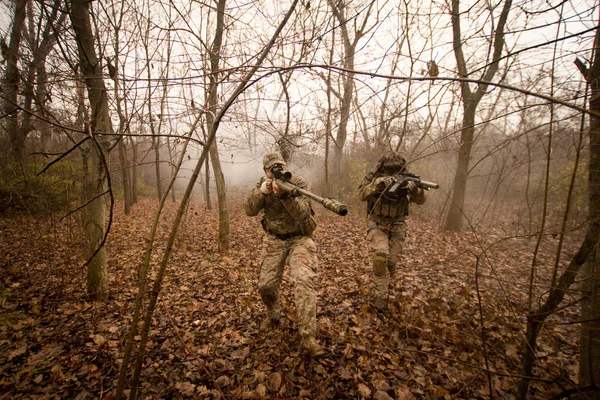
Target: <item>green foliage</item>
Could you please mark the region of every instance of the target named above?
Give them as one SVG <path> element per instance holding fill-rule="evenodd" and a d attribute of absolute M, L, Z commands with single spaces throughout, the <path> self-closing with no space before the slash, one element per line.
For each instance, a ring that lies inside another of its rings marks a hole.
<path fill-rule="evenodd" d="M 72 161 L 62 161 L 52 166 L 44 173 L 39 174 L 45 165 L 31 161 L 24 163 L 3 160 L 0 164 L 0 212 L 10 209 L 33 212 L 49 212 L 60 209 L 65 209 L 70 201 L 77 200 L 81 194 L 81 184 L 73 179 L 73 171 L 82 169 L 74 165 Z"/>
<path fill-rule="evenodd" d="M 560 168 L 556 168 L 551 171 L 549 180 L 551 183 L 549 187 L 549 200 L 551 205 L 558 206 L 558 209 L 551 208 L 551 211 L 557 212 L 560 216 L 564 212 L 564 208 L 567 198 L 568 191 L 571 184 L 572 177 L 575 170 L 574 160 L 569 160 L 566 164 Z M 589 159 L 584 156 L 580 161 L 576 174 L 571 202 L 570 212 L 580 213 L 587 211 L 588 197 L 588 177 Z"/>
<path fill-rule="evenodd" d="M 149 196 L 147 197 L 157 196 L 157 190 L 156 186 L 150 186 L 146 180 L 144 179 L 138 179 L 137 181 L 137 185 L 136 189 L 139 196 Z"/>
<path fill-rule="evenodd" d="M 358 188 L 363 179 L 367 173 L 368 164 L 367 166 L 363 160 L 358 159 L 354 158 L 348 158 L 346 162 L 348 174 L 348 181 L 347 179 L 349 194 L 358 201 Z"/>

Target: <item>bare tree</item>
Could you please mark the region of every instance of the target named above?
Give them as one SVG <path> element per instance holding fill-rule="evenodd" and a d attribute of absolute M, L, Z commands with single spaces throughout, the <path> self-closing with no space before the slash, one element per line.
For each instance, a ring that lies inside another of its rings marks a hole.
<path fill-rule="evenodd" d="M 19 87 L 19 70 L 18 61 L 23 29 L 25 25 L 26 7 L 28 2 L 25 0 L 16 0 L 15 5 L 10 40 L 5 56 L 6 63 L 7 65 L 3 85 L 4 89 L 4 112 L 7 117 L 7 123 L 6 127 L 10 140 L 11 148 L 14 156 L 17 160 L 21 159 L 22 155 L 25 138 L 25 134 L 19 127 L 18 97 Z"/>
<path fill-rule="evenodd" d="M 30 3 L 28 10 L 28 16 L 30 28 L 25 31 L 24 35 L 31 53 L 31 61 L 28 66 L 27 79 L 25 83 L 25 93 L 24 106 L 25 112 L 23 116 L 22 132 L 25 137 L 37 127 L 40 132 L 42 151 L 46 151 L 46 146 L 51 136 L 51 125 L 48 119 L 51 114 L 46 106 L 52 101 L 48 82 L 49 78 L 46 64 L 48 55 L 53 50 L 67 15 L 60 6 L 61 0 L 55 0 L 51 5 L 43 3 L 39 4 L 40 8 L 37 17 L 34 13 L 34 5 L 39 3 Z M 42 118 L 35 118 L 35 127 L 31 125 L 34 114 Z M 32 107 L 32 99 L 38 107 Z"/>
<path fill-rule="evenodd" d="M 333 175 L 339 182 L 341 179 L 341 163 L 344 147 L 347 137 L 347 127 L 350 119 L 353 91 L 354 93 L 354 76 L 356 50 L 359 42 L 375 25 L 368 26 L 369 20 L 374 7 L 375 1 L 371 1 L 366 9 L 361 13 L 362 21 L 358 22 L 358 18 L 351 18 L 348 14 L 348 6 L 346 2 L 342 1 L 338 1 L 328 0 L 328 3 L 339 24 L 344 51 L 342 61 L 342 65 L 347 71 L 341 75 L 342 86 L 339 92 L 333 90 L 340 103 L 340 118 L 334 143 L 334 168 Z M 353 24 L 354 30 L 352 33 L 349 28 Z"/>
<path fill-rule="evenodd" d="M 598 256 L 598 243 L 586 262 L 583 273 L 584 283 L 584 296 L 582 304 L 582 320 L 580 340 L 580 360 L 579 381 L 580 387 L 591 387 L 596 389 L 591 394 L 587 395 L 587 399 L 600 399 L 600 260 Z M 595 113 L 591 118 L 590 135 L 590 155 L 589 178 L 590 191 L 589 210 L 593 222 L 597 223 L 600 216 L 600 180 L 599 173 L 600 161 L 598 153 L 600 149 L 600 52 L 600 28 L 596 33 L 591 56 L 592 63 L 588 71 L 583 62 L 577 59 L 577 64 L 591 90 L 590 103 L 590 110 Z"/>
<path fill-rule="evenodd" d="M 108 18 L 112 26 L 112 32 L 114 36 L 113 45 L 116 54 L 112 61 L 107 56 L 106 63 L 109 72 L 109 76 L 113 82 L 114 99 L 119 120 L 118 132 L 119 136 L 117 145 L 123 191 L 124 191 L 124 211 L 125 215 L 130 215 L 132 205 L 133 201 L 131 180 L 128 165 L 125 133 L 129 131 L 130 122 L 126 114 L 127 103 L 123 100 L 126 98 L 126 90 L 124 80 L 119 79 L 119 71 L 121 68 L 119 49 L 121 48 L 121 40 L 120 33 L 122 28 L 124 16 L 128 14 L 125 11 L 127 6 L 126 2 L 116 3 L 112 11 L 112 15 Z"/>
<path fill-rule="evenodd" d="M 217 4 L 217 14 L 215 36 L 210 51 L 210 63 L 211 73 L 209 77 L 210 81 L 207 94 L 206 105 L 207 111 L 206 115 L 207 127 L 208 132 L 216 131 L 218 124 L 216 117 L 218 109 L 218 96 L 217 92 L 219 85 L 219 68 L 221 48 L 224 32 L 225 0 L 219 0 Z M 210 146 L 210 158 L 216 183 L 219 212 L 219 237 L 218 239 L 220 255 L 228 254 L 229 250 L 229 215 L 226 198 L 226 191 L 224 175 L 222 171 L 218 153 L 217 142 L 213 140 Z"/>
<path fill-rule="evenodd" d="M 108 171 L 106 161 L 109 145 L 103 133 L 112 133 L 112 126 L 109 115 L 107 93 L 102 73 L 101 64 L 94 45 L 94 34 L 91 27 L 89 7 L 90 3 L 85 0 L 73 0 L 70 5 L 69 14 L 77 41 L 79 57 L 79 63 L 86 83 L 88 97 L 91 109 L 91 121 L 88 133 L 93 144 L 90 154 L 90 175 L 85 185 L 85 192 L 87 204 L 86 211 L 86 228 L 91 254 L 87 269 L 87 290 L 90 297 L 99 300 L 107 300 L 109 295 L 105 244 L 106 180 Z"/>
<path fill-rule="evenodd" d="M 445 230 L 460 231 L 462 227 L 465 197 L 469 166 L 473 146 L 475 127 L 475 117 L 478 105 L 488 89 L 488 84 L 482 83 L 473 91 L 468 82 L 462 82 L 461 91 L 463 107 L 463 112 L 460 144 L 449 212 L 446 219 Z M 482 82 L 490 82 L 494 77 L 498 69 L 505 42 L 505 27 L 512 4 L 512 0 L 506 0 L 493 33 L 493 51 L 489 63 L 482 76 Z M 465 42 L 461 32 L 460 5 L 460 0 L 452 0 L 451 18 L 452 22 L 454 52 L 460 77 L 470 76 L 463 48 Z"/>

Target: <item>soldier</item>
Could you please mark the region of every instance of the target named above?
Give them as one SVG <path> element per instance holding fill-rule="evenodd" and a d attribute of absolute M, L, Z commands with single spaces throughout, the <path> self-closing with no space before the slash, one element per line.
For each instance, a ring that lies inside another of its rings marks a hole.
<path fill-rule="evenodd" d="M 279 289 L 285 265 L 289 264 L 293 285 L 299 333 L 302 339 L 302 345 L 312 357 L 324 354 L 324 349 L 315 338 L 316 334 L 316 293 L 314 281 L 317 267 L 317 249 L 312 237 L 316 224 L 309 199 L 302 195 L 293 197 L 279 188 L 274 180 L 273 170 L 285 170 L 286 164 L 279 152 L 267 153 L 263 160 L 263 168 L 266 174 L 255 187 L 244 205 L 245 215 L 252 216 L 262 213 L 261 223 L 264 230 L 262 257 L 258 286 L 261 297 L 267 312 L 267 326 L 278 326 L 280 318 Z M 290 182 L 304 189 L 308 186 L 306 180 L 293 174 Z"/>
<path fill-rule="evenodd" d="M 406 165 L 406 159 L 399 154 L 391 153 L 380 158 L 375 171 L 368 174 L 359 187 L 359 193 L 361 200 L 367 202 L 368 231 L 367 238 L 373 258 L 373 271 L 375 287 L 375 299 L 373 305 L 380 310 L 387 309 L 388 296 L 390 280 L 394 277 L 407 231 L 406 220 L 409 210 L 409 203 L 423 204 L 426 200 L 424 190 L 416 185 L 413 181 L 403 180 L 399 173 L 403 172 Z M 391 194 L 389 190 L 398 179 L 400 184 L 400 189 Z"/>

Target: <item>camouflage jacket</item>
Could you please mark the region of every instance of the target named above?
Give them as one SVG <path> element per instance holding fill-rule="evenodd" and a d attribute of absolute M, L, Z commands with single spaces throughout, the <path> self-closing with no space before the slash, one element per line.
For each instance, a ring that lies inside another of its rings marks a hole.
<path fill-rule="evenodd" d="M 253 190 L 244 204 L 244 210 L 247 216 L 255 216 L 262 212 L 261 224 L 266 232 L 276 235 L 285 235 L 299 233 L 310 237 L 316 225 L 314 221 L 312 208 L 310 199 L 302 195 L 294 197 L 286 195 L 279 197 L 272 193 L 266 195 L 261 192 L 260 187 L 262 182 L 267 178 L 263 177 Z M 290 182 L 303 189 L 308 190 L 306 181 L 302 178 L 294 175 Z"/>
<path fill-rule="evenodd" d="M 368 219 L 385 224 L 395 222 L 404 221 L 408 215 L 410 203 L 423 204 L 426 200 L 425 194 L 423 189 L 417 188 L 413 191 L 408 193 L 404 196 L 393 198 L 386 195 L 383 191 L 378 189 L 379 178 L 383 178 L 386 176 L 379 174 L 369 174 L 363 181 L 359 187 L 359 195 L 362 201 L 367 201 L 367 209 Z"/>

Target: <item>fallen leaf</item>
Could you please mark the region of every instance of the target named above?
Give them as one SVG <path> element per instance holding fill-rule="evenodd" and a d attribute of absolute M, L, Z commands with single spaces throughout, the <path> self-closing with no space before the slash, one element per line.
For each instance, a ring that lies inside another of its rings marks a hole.
<path fill-rule="evenodd" d="M 363 397 L 367 398 L 371 396 L 371 391 L 369 387 L 362 383 L 359 383 L 358 388 L 358 390 L 362 397 Z"/>
<path fill-rule="evenodd" d="M 282 378 L 280 373 L 278 372 L 273 372 L 268 376 L 267 381 L 267 385 L 268 389 L 272 392 L 276 392 L 278 391 L 280 386 L 281 386 Z"/>
<path fill-rule="evenodd" d="M 26 346 L 28 345 L 24 345 L 16 349 L 9 353 L 8 358 L 9 361 L 16 357 L 20 356 L 26 353 L 28 347 Z"/>

